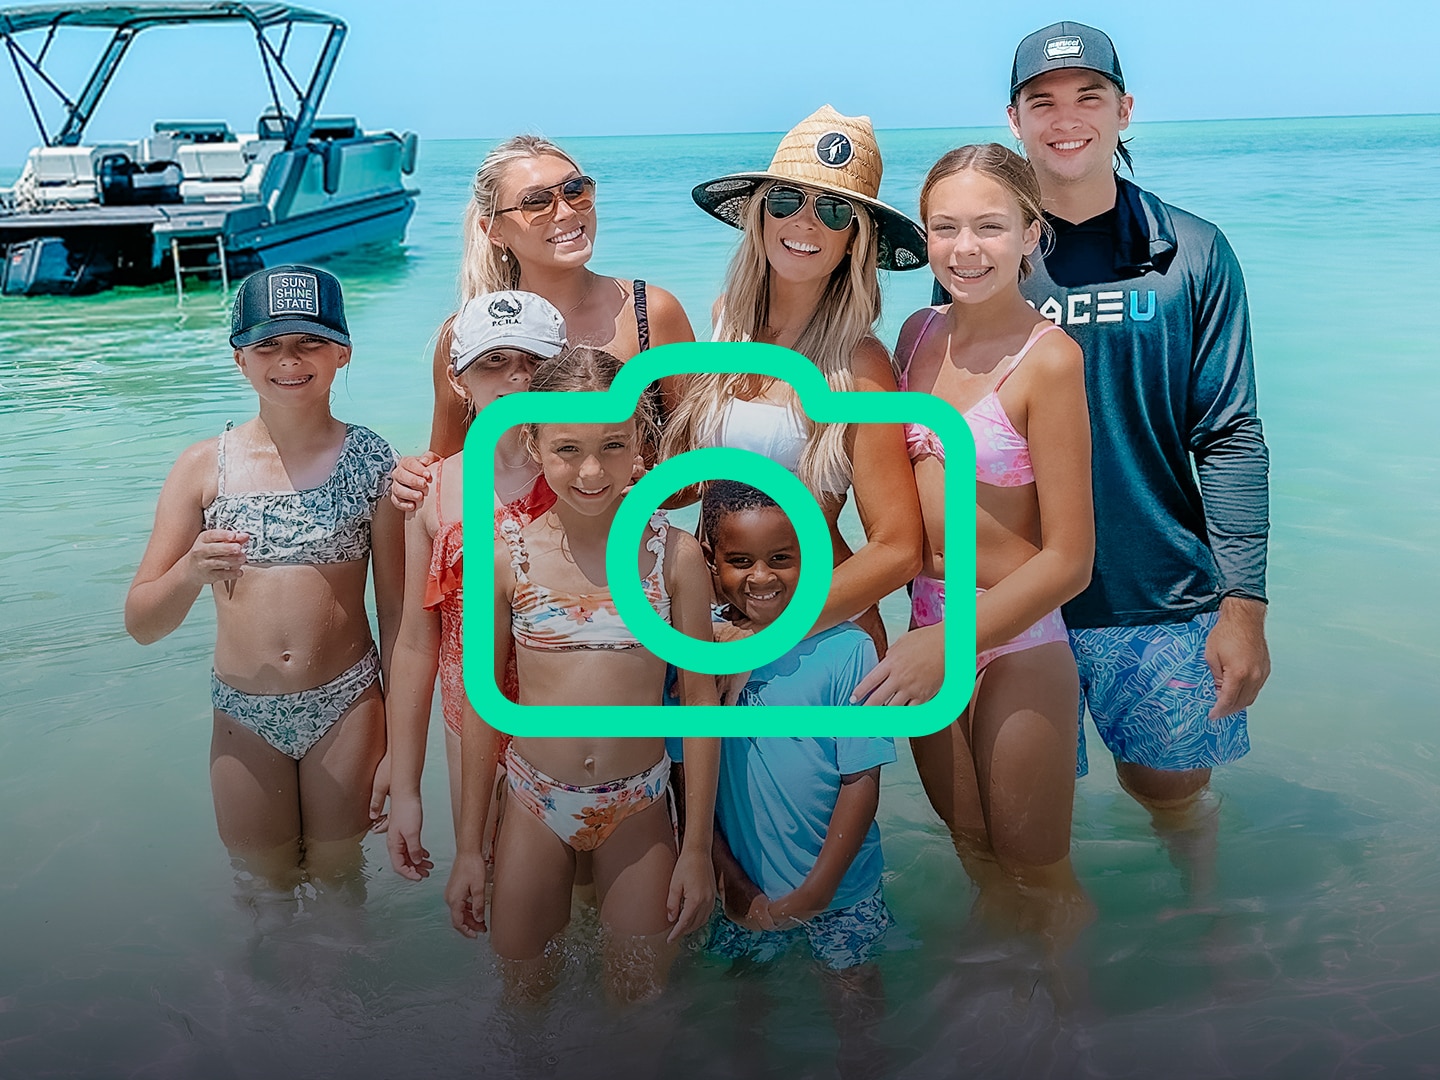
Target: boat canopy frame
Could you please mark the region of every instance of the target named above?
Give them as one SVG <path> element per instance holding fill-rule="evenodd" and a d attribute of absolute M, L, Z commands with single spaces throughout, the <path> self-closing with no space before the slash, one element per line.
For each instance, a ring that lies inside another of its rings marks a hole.
<path fill-rule="evenodd" d="M 130 3 L 35 5 L 0 8 L 0 33 L 43 142 L 49 146 L 79 146 L 86 127 L 136 35 L 152 27 L 201 22 L 246 22 L 253 27 L 276 118 L 287 119 L 276 74 L 283 79 L 297 100 L 294 121 L 283 125 L 286 150 L 308 142 L 347 31 L 343 19 L 317 11 L 278 3 L 246 3 L 235 0 L 134 0 Z M 79 95 L 73 101 L 44 69 L 45 57 L 61 27 L 111 28 L 113 33 Z M 303 23 L 328 27 L 326 38 L 317 55 L 307 86 L 302 90 L 285 59 L 294 25 Z M 65 121 L 53 137 L 48 133 L 30 79 L 36 78 L 56 96 L 66 111 Z M 44 41 L 33 56 L 16 37 L 24 32 L 45 30 Z M 266 32 L 277 26 L 282 29 L 278 46 Z"/>

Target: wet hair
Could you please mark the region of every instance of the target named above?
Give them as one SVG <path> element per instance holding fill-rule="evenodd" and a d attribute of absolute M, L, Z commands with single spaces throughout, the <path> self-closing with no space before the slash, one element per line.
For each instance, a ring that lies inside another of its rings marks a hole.
<path fill-rule="evenodd" d="M 876 223 L 862 204 L 857 204 L 851 249 L 832 273 L 815 310 L 792 348 L 817 366 L 834 392 L 854 390 L 852 357 L 863 340 L 872 337 L 881 312 L 881 295 L 877 271 L 878 244 Z M 764 199 L 774 181 L 759 184 L 744 208 L 742 238 L 728 269 L 724 287 L 724 311 L 714 334 L 715 341 L 749 341 L 758 339 L 769 320 L 770 269 L 764 246 Z M 660 451 L 662 460 L 698 447 L 717 444 L 726 402 L 742 392 L 753 393 L 763 384 L 759 376 L 713 373 L 688 376 L 682 401 L 667 421 Z M 814 424 L 800 413 L 798 399 L 789 406 L 802 421 L 809 435 L 796 474 L 814 493 L 847 490 L 852 469 L 845 446 L 848 424 Z"/>
<path fill-rule="evenodd" d="M 529 389 L 533 392 L 607 392 L 621 368 L 621 361 L 605 350 L 582 345 L 569 345 L 554 357 L 540 362 L 532 376 Z M 658 427 L 652 395 L 642 394 L 634 417 L 640 450 L 653 446 L 658 436 Z M 528 423 L 522 426 L 521 443 L 532 453 L 538 449 L 539 423 Z"/>
<path fill-rule="evenodd" d="M 521 134 L 501 142 L 488 152 L 475 174 L 463 221 L 463 249 L 460 278 L 460 304 L 485 293 L 518 288 L 521 272 L 518 261 L 507 249 L 503 251 L 489 239 L 486 231 L 498 208 L 499 191 L 510 165 L 519 160 L 552 155 L 567 162 L 579 171 L 578 163 L 556 144 L 539 135 Z M 502 262 L 502 255 L 509 255 L 508 260 Z"/>
<path fill-rule="evenodd" d="M 734 480 L 719 479 L 708 482 L 702 499 L 701 518 L 702 535 L 713 543 L 719 524 L 733 514 L 752 510 L 769 509 L 781 509 L 778 503 L 763 491 L 752 486 Z"/>
<path fill-rule="evenodd" d="M 1040 225 L 1043 239 L 1053 239 L 1053 231 L 1044 218 L 1040 186 L 1032 165 L 1021 155 L 997 143 L 967 145 L 947 152 L 932 166 L 923 183 L 920 194 L 920 215 L 922 223 L 928 228 L 929 200 L 934 187 L 943 180 L 965 171 L 974 171 L 1000 184 L 1018 202 L 1025 228 L 1038 221 Z M 1033 269 L 1029 256 L 1022 256 L 1019 274 L 1021 282 L 1029 276 Z"/>

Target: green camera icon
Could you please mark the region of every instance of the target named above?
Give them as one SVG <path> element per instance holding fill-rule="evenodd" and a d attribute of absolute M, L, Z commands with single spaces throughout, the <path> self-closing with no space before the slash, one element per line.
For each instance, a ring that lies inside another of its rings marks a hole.
<path fill-rule="evenodd" d="M 463 615 L 465 687 L 475 709 L 489 724 L 512 735 L 528 737 L 578 737 L 603 731 L 616 737 L 692 736 L 907 737 L 933 733 L 953 721 L 968 701 L 974 682 L 975 628 L 975 556 L 974 443 L 962 415 L 932 395 L 906 392 L 833 392 L 815 366 L 796 352 L 768 344 L 728 343 L 675 343 L 644 352 L 625 363 L 608 392 L 508 394 L 479 412 L 466 437 L 464 517 L 475 523 L 493 520 L 495 500 L 493 463 L 496 445 L 509 429 L 526 423 L 614 423 L 632 417 L 646 388 L 661 377 L 694 373 L 756 373 L 782 380 L 795 390 L 805 415 L 817 423 L 878 424 L 922 423 L 936 432 L 946 447 L 945 487 L 947 605 L 944 638 L 947 671 L 940 691 L 929 702 L 904 707 L 854 709 L 829 706 L 768 706 L 763 712 L 731 706 L 525 706 L 507 699 L 496 684 L 493 659 L 497 634 L 511 631 L 495 624 L 492 596 L 496 582 L 489 549 L 465 561 L 472 585 Z M 618 615 L 648 650 L 680 669 L 715 674 L 754 670 L 783 656 L 810 633 L 824 605 L 832 578 L 832 547 L 824 516 L 808 489 L 784 467 L 754 452 L 722 448 L 696 449 L 655 465 L 625 496 L 612 523 L 606 550 L 606 575 Z M 775 622 L 750 638 L 729 642 L 706 642 L 687 637 L 664 621 L 645 599 L 635 560 L 651 513 L 676 490 L 711 478 L 738 480 L 764 490 L 791 517 L 801 548 L 801 578 L 790 604 Z M 489 535 L 472 528 L 471 537 Z"/>

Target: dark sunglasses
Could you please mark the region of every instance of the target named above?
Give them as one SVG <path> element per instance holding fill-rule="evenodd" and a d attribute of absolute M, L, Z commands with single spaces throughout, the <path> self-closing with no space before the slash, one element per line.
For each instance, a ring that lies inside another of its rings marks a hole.
<path fill-rule="evenodd" d="M 854 220 L 855 212 L 853 205 L 844 198 L 829 194 L 816 194 L 814 198 L 814 212 L 818 220 L 830 230 L 839 232 L 847 230 Z M 789 218 L 802 210 L 811 197 L 810 193 L 794 187 L 779 185 L 769 189 L 764 198 L 765 209 L 770 216 L 777 219 Z"/>
<path fill-rule="evenodd" d="M 563 199 L 577 213 L 586 212 L 594 206 L 596 182 L 593 178 L 583 175 L 525 194 L 517 205 L 495 211 L 497 215 L 516 211 L 520 211 L 528 225 L 553 215 L 558 208 L 559 200 Z"/>

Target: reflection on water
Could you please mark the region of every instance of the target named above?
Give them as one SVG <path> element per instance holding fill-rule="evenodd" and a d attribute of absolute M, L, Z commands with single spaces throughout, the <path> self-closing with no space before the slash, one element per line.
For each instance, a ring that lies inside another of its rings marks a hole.
<path fill-rule="evenodd" d="M 1440 241 L 1440 119 L 1370 120 L 1140 126 L 1140 179 L 1223 224 L 1244 262 L 1253 301 L 1262 408 L 1273 456 L 1272 641 L 1276 672 L 1250 722 L 1255 752 L 1217 775 L 1222 804 L 1215 897 L 1196 910 L 1142 811 L 1119 791 L 1098 744 L 1076 798 L 1074 864 L 1099 913 L 1072 953 L 1086 995 L 1057 1005 L 1054 979 L 1027 944 L 998 941 L 967 924 L 973 895 L 907 756 L 885 772 L 882 799 L 887 901 L 898 919 L 881 960 L 889 1011 L 879 1030 L 891 1076 L 1412 1076 L 1440 1062 L 1440 875 L 1440 782 L 1435 742 L 1440 596 L 1433 564 L 1440 519 L 1434 496 L 1440 458 L 1427 417 L 1440 413 L 1440 386 L 1415 278 L 1335 281 L 1328 222 L 1365 200 L 1368 245 L 1422 251 Z M 489 949 L 450 931 L 440 892 L 452 857 L 443 767 L 424 777 L 435 876 L 414 885 L 387 871 L 382 839 L 368 838 L 365 901 L 313 892 L 245 900 L 215 832 L 206 775 L 213 615 L 202 603 L 166 641 L 144 650 L 125 637 L 119 615 L 165 473 L 181 448 L 253 413 L 253 399 L 229 360 L 225 298 L 201 286 L 179 308 L 164 287 L 73 300 L 0 301 L 0 917 L 0 1076 L 407 1076 L 422 1072 L 579 1077 L 615 1071 L 696 1077 L 833 1075 L 835 1035 L 815 971 L 796 953 L 759 978 L 688 951 L 659 1006 L 619 1012 L 602 1001 L 593 915 L 581 913 L 566 943 L 563 987 L 543 1010 L 506 1009 Z M 406 253 L 346 264 L 345 283 L 357 355 L 335 388 L 335 410 L 409 449 L 422 444 L 430 418 L 429 337 L 452 303 L 459 206 L 481 146 L 453 142 L 426 151 L 421 200 Z M 747 165 L 769 136 L 700 139 L 576 141 L 588 171 L 604 179 L 602 269 L 645 275 L 677 293 L 699 323 L 713 296 L 734 234 L 699 218 L 684 196 L 693 178 Z M 885 133 L 887 198 L 905 207 L 933 157 L 977 132 Z M 889 283 L 889 335 L 928 288 L 919 273 Z M 899 596 L 884 608 L 892 627 L 904 620 Z M 1374 418 L 1370 437 L 1355 437 L 1354 416 Z M 1328 181 L 1338 167 L 1356 180 L 1352 191 Z M 436 722 L 431 762 L 444 761 Z"/>

